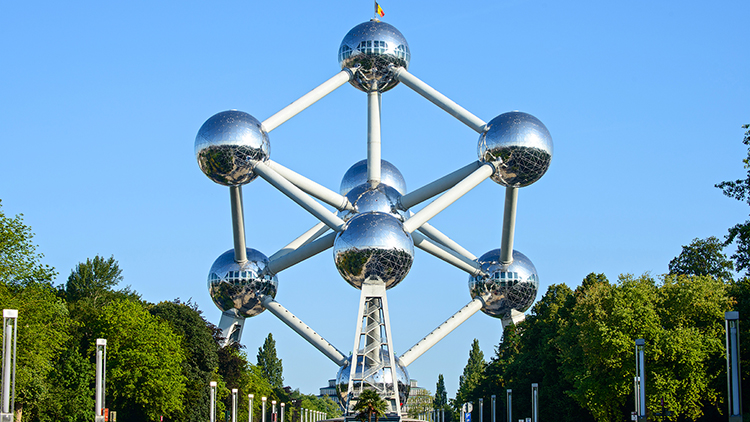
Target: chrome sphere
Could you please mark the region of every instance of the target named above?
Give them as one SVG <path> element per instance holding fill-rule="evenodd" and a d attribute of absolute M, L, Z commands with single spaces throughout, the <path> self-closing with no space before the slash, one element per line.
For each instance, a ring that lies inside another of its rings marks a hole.
<path fill-rule="evenodd" d="M 356 163 L 347 170 L 341 181 L 340 190 L 341 195 L 347 195 L 350 190 L 368 182 L 367 161 L 366 159 Z M 406 194 L 407 190 L 404 178 L 400 171 L 392 163 L 381 159 L 381 184 L 385 184 L 392 187 L 402 195 Z"/>
<path fill-rule="evenodd" d="M 235 186 L 249 183 L 257 177 L 253 169 L 257 162 L 267 161 L 270 154 L 270 145 L 267 133 L 262 127 L 261 123 L 251 115 L 240 111 L 231 110 L 215 114 L 204 123 L 197 134 L 195 142 L 195 152 L 198 163 L 201 169 L 210 179 L 219 184 L 227 186 Z"/>
<path fill-rule="evenodd" d="M 341 366 L 337 374 L 336 381 L 336 391 L 340 401 L 344 406 L 349 398 L 349 383 L 351 375 L 351 365 L 349 361 L 346 365 Z M 398 358 L 396 358 L 396 366 L 397 386 L 399 395 L 400 407 L 407 403 L 410 391 L 410 380 L 407 369 L 398 362 Z M 373 384 L 381 386 L 385 383 L 385 387 L 387 391 L 391 391 L 393 387 L 393 380 L 390 372 L 385 372 L 383 367 L 373 372 L 365 380 L 365 387 L 369 384 Z M 362 365 L 363 356 L 359 356 L 356 368 L 355 380 L 353 384 L 352 399 L 352 403 L 356 403 L 358 397 L 357 393 L 360 389 L 363 370 L 365 374 L 371 371 L 373 365 L 370 359 L 364 360 L 368 363 Z M 381 355 L 381 360 L 385 362 L 388 358 L 384 351 Z"/>
<path fill-rule="evenodd" d="M 391 214 L 403 222 L 405 218 L 404 212 L 398 208 L 398 201 L 401 195 L 398 191 L 390 186 L 381 183 L 376 188 L 372 188 L 367 182 L 350 190 L 346 195 L 347 199 L 356 207 L 356 211 L 345 210 L 338 212 L 338 216 L 346 221 L 359 213 L 363 213 L 376 211 Z"/>
<path fill-rule="evenodd" d="M 492 119 L 487 125 L 487 129 L 480 137 L 478 145 L 479 160 L 490 163 L 495 167 L 495 171 L 491 178 L 496 182 L 507 187 L 522 187 L 530 185 L 540 179 L 545 173 L 549 167 L 553 152 L 552 138 L 544 124 L 535 117 L 526 113 L 516 111 L 503 114 Z"/>
<path fill-rule="evenodd" d="M 234 261 L 234 250 L 232 249 L 224 253 L 213 263 L 208 276 L 208 286 L 210 295 L 218 308 L 224 312 L 234 308 L 240 316 L 251 317 L 260 314 L 264 309 L 259 299 L 260 294 L 275 297 L 278 286 L 277 276 L 268 274 L 266 270 L 269 260 L 265 255 L 254 249 L 246 248 L 247 261 L 241 264 Z"/>
<path fill-rule="evenodd" d="M 537 272 L 531 261 L 524 255 L 517 251 L 513 251 L 513 262 L 509 265 L 504 265 L 500 262 L 501 256 L 501 249 L 494 249 L 484 254 L 478 260 L 483 270 L 488 276 L 469 277 L 469 287 L 472 298 L 480 298 L 485 302 L 482 311 L 488 315 L 499 318 L 510 317 L 511 308 L 523 313 L 533 304 L 539 287 L 539 280 Z"/>
<path fill-rule="evenodd" d="M 384 92 L 399 84 L 389 67 L 391 65 L 407 69 L 410 61 L 410 53 L 407 41 L 401 33 L 391 25 L 375 19 L 356 26 L 347 33 L 340 46 L 338 54 L 338 60 L 342 69 L 350 68 L 356 71 L 350 84 L 363 91 L 368 92 L 375 91 Z"/>
<path fill-rule="evenodd" d="M 393 215 L 380 212 L 360 213 L 351 218 L 344 226 L 342 231 L 337 234 L 334 241 L 333 250 L 335 265 L 341 275 L 349 284 L 359 290 L 365 282 L 384 282 L 387 289 L 392 288 L 405 278 L 411 267 L 414 257 L 414 245 L 410 234 L 404 230 L 402 223 Z"/>

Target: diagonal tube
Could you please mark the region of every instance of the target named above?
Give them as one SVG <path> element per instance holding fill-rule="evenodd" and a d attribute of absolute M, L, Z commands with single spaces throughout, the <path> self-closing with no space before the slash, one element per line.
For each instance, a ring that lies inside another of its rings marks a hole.
<path fill-rule="evenodd" d="M 401 66 L 393 70 L 396 78 L 401 82 L 448 113 L 480 134 L 484 132 L 486 124 L 485 122 L 439 92 L 410 73 Z"/>
<path fill-rule="evenodd" d="M 344 69 L 325 82 L 318 86 L 289 105 L 262 122 L 262 125 L 266 132 L 270 132 L 308 107 L 332 92 L 350 80 L 353 74 L 349 69 Z"/>
<path fill-rule="evenodd" d="M 475 298 L 434 330 L 399 357 L 399 361 L 403 366 L 407 366 L 436 344 L 470 317 L 482 308 L 484 302 L 479 298 Z"/>
<path fill-rule="evenodd" d="M 327 188 L 297 173 L 278 163 L 268 159 L 265 164 L 306 193 L 330 205 L 339 210 L 356 210 L 346 197 Z"/>
<path fill-rule="evenodd" d="M 261 298 L 261 302 L 264 308 L 268 310 L 272 313 L 335 363 L 341 367 L 349 361 L 346 356 L 306 324 L 280 304 L 270 296 L 264 294 Z"/>
<path fill-rule="evenodd" d="M 432 226 L 428 223 L 425 223 L 417 230 L 428 237 L 432 240 L 449 248 L 461 255 L 473 261 L 477 259 L 477 257 L 437 229 Z"/>
<path fill-rule="evenodd" d="M 469 259 L 463 256 L 451 249 L 443 245 L 433 242 L 419 232 L 415 232 L 411 234 L 415 246 L 466 272 L 472 276 L 477 276 L 482 272 L 481 265 L 477 262 Z"/>
<path fill-rule="evenodd" d="M 468 176 L 484 164 L 480 161 L 475 161 L 449 174 L 399 198 L 398 205 L 401 210 L 406 210 L 447 190 L 451 188 L 456 184 Z"/>
<path fill-rule="evenodd" d="M 459 198 L 468 192 L 493 174 L 494 168 L 491 164 L 485 163 L 471 174 L 416 213 L 404 222 L 404 229 L 411 234 L 423 224 L 445 209 Z"/>
<path fill-rule="evenodd" d="M 333 232 L 316 240 L 287 253 L 273 259 L 269 259 L 268 269 L 273 275 L 328 249 L 332 247 L 334 242 L 336 233 Z"/>
<path fill-rule="evenodd" d="M 263 162 L 258 162 L 254 168 L 255 172 L 264 179 L 317 218 L 335 231 L 339 231 L 344 224 L 343 220 L 306 194 L 302 190 L 280 175 Z"/>
<path fill-rule="evenodd" d="M 269 257 L 269 260 L 273 260 L 289 253 L 315 240 L 329 230 L 328 226 L 321 222 L 320 222 L 285 246 Z"/>

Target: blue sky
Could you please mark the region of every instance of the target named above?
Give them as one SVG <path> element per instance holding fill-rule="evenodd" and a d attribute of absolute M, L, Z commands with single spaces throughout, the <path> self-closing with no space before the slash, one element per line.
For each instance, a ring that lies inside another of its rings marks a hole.
<path fill-rule="evenodd" d="M 193 151 L 195 135 L 205 119 L 222 110 L 239 109 L 263 120 L 338 72 L 337 49 L 348 30 L 372 17 L 372 1 L 332 1 L 322 2 L 256 1 L 180 2 L 4 2 L 0 7 L 2 162 L 0 166 L 0 196 L 6 215 L 23 214 L 47 263 L 57 268 L 62 283 L 77 263 L 98 254 L 119 260 L 126 282 L 150 301 L 192 298 L 215 324 L 220 314 L 207 295 L 206 276 L 213 261 L 232 246 L 228 189 L 210 182 L 198 168 Z M 399 2 L 383 0 L 384 20 L 398 28 L 409 42 L 412 58 L 409 71 L 484 120 L 515 109 L 531 113 L 547 125 L 556 145 L 550 170 L 539 182 L 520 190 L 515 247 L 531 259 L 540 274 L 540 295 L 554 282 L 575 287 L 590 272 L 605 273 L 612 281 L 620 274 L 665 274 L 669 260 L 694 238 L 725 235 L 727 228 L 747 218 L 747 206 L 723 196 L 713 184 L 744 176 L 741 124 L 750 123 L 750 92 L 746 2 L 651 2 L 463 1 Z M 366 95 L 347 84 L 269 134 L 272 159 L 336 191 L 346 169 L 366 156 Z M 476 159 L 477 134 L 403 85 L 383 94 L 382 155 L 401 170 L 411 191 Z M 419 250 L 408 279 L 388 292 L 395 348 L 401 354 L 470 300 L 466 274 Z M 342 351 L 352 349 L 359 294 L 336 273 L 330 251 L 280 273 L 278 300 Z M 315 219 L 259 178 L 244 188 L 247 245 L 270 255 L 316 223 Z M 504 189 L 487 180 L 430 222 L 478 256 L 499 246 Z M 249 320 L 242 339 L 252 360 L 267 334 L 273 332 L 284 366 L 285 383 L 313 394 L 336 374 L 337 367 L 267 312 Z M 433 392 L 439 372 L 444 374 L 450 397 L 454 395 L 473 338 L 477 338 L 488 359 L 502 334 L 500 321 L 478 313 L 409 367 L 410 376 Z"/>

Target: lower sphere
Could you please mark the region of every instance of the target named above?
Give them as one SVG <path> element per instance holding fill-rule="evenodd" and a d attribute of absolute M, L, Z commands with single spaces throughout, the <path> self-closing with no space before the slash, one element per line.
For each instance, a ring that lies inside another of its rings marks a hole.
<path fill-rule="evenodd" d="M 234 250 L 232 249 L 222 254 L 213 264 L 209 272 L 208 285 L 209 292 L 216 306 L 223 311 L 234 309 L 242 316 L 251 317 L 260 314 L 264 309 L 260 300 L 261 295 L 268 295 L 275 298 L 278 286 L 278 281 L 276 275 L 269 275 L 266 270 L 269 260 L 265 255 L 254 249 L 246 248 L 247 260 L 243 263 L 237 263 L 234 259 Z"/>
<path fill-rule="evenodd" d="M 513 262 L 508 265 L 501 263 L 501 249 L 494 249 L 484 254 L 476 261 L 481 264 L 482 270 L 488 275 L 469 278 L 469 287 L 472 298 L 480 298 L 485 302 L 482 311 L 488 315 L 499 318 L 509 317 L 512 309 L 523 313 L 533 304 L 538 290 L 539 280 L 535 267 L 527 257 L 518 251 L 512 251 Z"/>
<path fill-rule="evenodd" d="M 355 403 L 359 396 L 357 392 L 361 391 L 368 385 L 384 386 L 387 391 L 392 391 L 393 383 L 392 375 L 383 368 L 374 369 L 373 362 L 369 359 L 364 359 L 366 362 L 363 366 L 363 356 L 359 356 L 355 373 L 355 380 L 352 386 L 352 396 L 350 396 L 349 383 L 351 375 L 351 366 L 350 362 L 340 367 L 336 380 L 336 390 L 340 403 L 345 404 L 350 399 Z M 396 368 L 397 384 L 400 406 L 402 406 L 407 402 L 410 391 L 410 379 L 406 367 L 402 366 L 396 358 Z M 384 351 L 381 355 L 381 361 L 387 361 L 388 357 Z M 362 383 L 363 374 L 369 374 L 365 378 L 363 386 Z"/>

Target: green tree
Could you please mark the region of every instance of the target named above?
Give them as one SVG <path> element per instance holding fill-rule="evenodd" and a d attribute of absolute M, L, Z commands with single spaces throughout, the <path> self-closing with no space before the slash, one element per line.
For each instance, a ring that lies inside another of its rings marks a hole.
<path fill-rule="evenodd" d="M 142 304 L 130 300 L 116 299 L 104 307 L 96 322 L 95 331 L 98 337 L 107 339 L 107 348 L 108 360 L 107 366 L 108 400 L 110 408 L 118 412 L 118 416 L 123 422 L 136 421 L 157 421 L 161 415 L 171 418 L 179 417 L 185 410 L 182 402 L 185 392 L 185 377 L 182 373 L 182 365 L 185 357 L 180 336 L 175 333 L 169 323 L 151 315 Z"/>
<path fill-rule="evenodd" d="M 34 234 L 32 233 L 31 228 L 23 223 L 22 214 L 17 215 L 13 218 L 7 217 L 2 209 L 2 202 L 0 199 L 0 279 L 1 283 L 44 281 L 51 282 L 58 273 L 53 268 L 40 262 L 44 255 L 36 252 L 36 246 L 32 242 Z"/>
<path fill-rule="evenodd" d="M 737 248 L 736 252 L 730 257 L 735 260 L 736 271 L 750 270 L 750 220 L 746 220 L 744 223 L 740 223 L 730 228 L 725 240 L 725 245 L 735 243 Z M 747 202 L 750 206 L 750 129 L 744 133 L 743 144 L 748 145 L 748 152 L 746 158 L 743 159 L 744 167 L 747 171 L 746 178 L 733 181 L 724 181 L 714 186 L 721 189 L 726 196 L 742 201 Z M 747 124 L 742 126 L 743 129 L 749 129 L 750 125 Z M 744 272 L 748 276 L 748 271 Z"/>
<path fill-rule="evenodd" d="M 60 355 L 64 350 L 69 337 L 71 321 L 64 303 L 58 298 L 52 284 L 30 282 L 22 284 L 8 284 L 0 281 L 0 306 L 4 309 L 18 309 L 17 330 L 17 361 L 15 387 L 16 420 L 21 420 L 23 415 L 28 415 L 32 418 L 38 418 L 42 410 L 40 404 L 55 399 L 50 392 L 50 376 Z"/>
<path fill-rule="evenodd" d="M 353 411 L 357 413 L 356 417 L 363 422 L 377 422 L 378 418 L 386 413 L 387 406 L 386 402 L 375 390 L 366 389 L 361 393 L 357 399 L 357 402 L 353 408 Z"/>
<path fill-rule="evenodd" d="M 442 409 L 448 404 L 447 397 L 447 392 L 445 386 L 444 378 L 443 374 L 439 374 L 438 379 L 436 385 L 436 392 L 433 401 L 433 405 L 435 409 Z"/>
<path fill-rule="evenodd" d="M 669 264 L 669 274 L 684 275 L 694 275 L 701 276 L 706 275 L 725 280 L 731 280 L 733 267 L 732 263 L 722 251 L 725 246 L 718 238 L 712 236 L 705 239 L 694 239 L 690 245 L 683 246 L 680 255 L 671 260 Z"/>
<path fill-rule="evenodd" d="M 269 333 L 263 344 L 259 349 L 257 356 L 257 365 L 261 370 L 264 376 L 274 388 L 279 388 L 283 387 L 283 371 L 282 360 L 277 357 L 275 342 L 271 333 Z"/>
<path fill-rule="evenodd" d="M 212 376 L 218 367 L 218 345 L 214 337 L 215 327 L 202 316 L 196 305 L 189 302 L 184 304 L 176 300 L 172 302 L 162 302 L 154 306 L 149 310 L 151 314 L 166 321 L 171 325 L 172 329 L 182 340 L 182 348 L 185 358 L 182 363 L 182 373 L 186 380 L 186 386 L 182 400 L 185 411 L 175 420 L 193 422 L 209 420 L 210 402 L 209 391 L 206 387 L 212 379 Z"/>
<path fill-rule="evenodd" d="M 477 339 L 474 339 L 469 354 L 469 358 L 461 376 L 459 378 L 459 386 L 453 404 L 454 412 L 458 412 L 463 403 L 471 401 L 477 398 L 475 390 L 482 382 L 486 365 L 487 365 Z"/>
<path fill-rule="evenodd" d="M 95 408 L 94 387 L 92 381 L 95 377 L 95 366 L 87 357 L 80 354 L 78 350 L 77 344 L 70 344 L 61 353 L 48 379 L 48 386 L 51 393 L 40 401 L 39 408 L 44 409 L 38 416 L 39 422 L 85 422 L 91 420 L 91 411 Z"/>
<path fill-rule="evenodd" d="M 71 301 L 76 301 L 85 297 L 91 298 L 95 302 L 106 293 L 110 291 L 123 280 L 122 272 L 117 261 L 111 256 L 107 260 L 97 254 L 92 261 L 89 257 L 85 263 L 79 263 L 68 278 L 65 288 L 67 299 Z"/>

